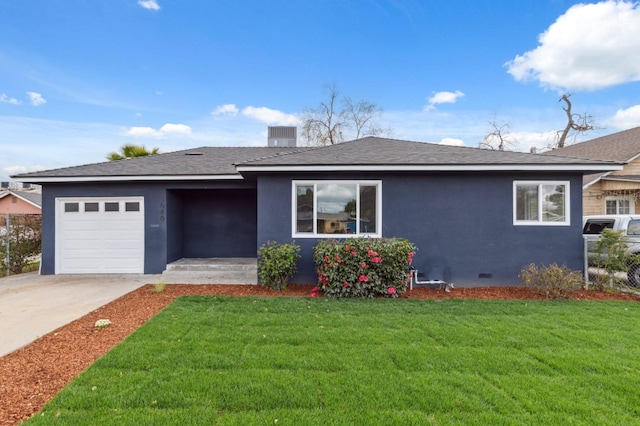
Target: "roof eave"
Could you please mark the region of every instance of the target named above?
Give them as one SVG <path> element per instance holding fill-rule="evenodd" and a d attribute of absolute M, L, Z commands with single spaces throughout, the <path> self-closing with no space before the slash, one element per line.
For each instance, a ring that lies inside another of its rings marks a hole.
<path fill-rule="evenodd" d="M 39 177 L 21 176 L 19 175 L 11 177 L 21 182 L 28 183 L 63 183 L 86 182 L 110 182 L 153 181 L 186 181 L 209 180 L 243 180 L 242 176 L 238 174 L 232 174 L 230 175 L 154 175 L 132 176 L 57 176 Z"/>
<path fill-rule="evenodd" d="M 405 171 L 409 172 L 418 171 L 577 171 L 600 172 L 607 171 L 622 170 L 622 165 L 584 164 L 539 165 L 523 164 L 522 165 L 512 164 L 503 165 L 497 164 L 480 165 L 476 164 L 462 165 L 444 165 L 441 164 L 437 165 L 289 165 L 261 166 L 241 165 L 237 167 L 239 173 L 249 172 L 314 172 L 337 171 Z"/>

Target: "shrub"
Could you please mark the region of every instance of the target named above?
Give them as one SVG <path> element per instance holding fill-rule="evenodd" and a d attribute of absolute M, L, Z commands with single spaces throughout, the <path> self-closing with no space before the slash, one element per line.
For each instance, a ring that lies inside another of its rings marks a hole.
<path fill-rule="evenodd" d="M 41 251 L 41 215 L 13 215 L 10 220 L 10 227 L 9 238 L 4 234 L 0 239 L 0 274 L 5 275 L 7 270 L 12 274 L 21 274 L 26 265 L 33 262 L 33 260 Z M 9 260 L 8 265 L 6 257 L 7 241 L 9 244 Z"/>
<path fill-rule="evenodd" d="M 605 279 L 598 275 L 596 276 L 595 283 L 597 289 L 603 290 L 606 282 L 611 288 L 616 281 L 621 282 L 615 276 L 616 272 L 626 272 L 631 264 L 638 262 L 638 256 L 629 254 L 627 250 L 628 246 L 628 237 L 621 231 L 616 231 L 609 229 L 604 229 L 596 242 L 594 250 L 595 258 L 591 259 L 592 263 L 606 272 Z"/>
<path fill-rule="evenodd" d="M 352 238 L 342 242 L 331 240 L 325 240 L 318 243 L 314 249 L 314 259 L 318 276 L 318 285 L 329 297 L 365 297 L 384 296 L 397 297 L 403 294 L 406 290 L 409 277 L 408 270 L 415 248 L 407 239 L 384 239 Z"/>
<path fill-rule="evenodd" d="M 293 242 L 289 244 L 280 244 L 269 240 L 266 244 L 262 245 L 258 251 L 258 275 L 262 286 L 275 289 L 279 291 L 286 289 L 289 280 L 296 271 L 296 264 L 300 257 L 300 247 Z"/>
<path fill-rule="evenodd" d="M 571 270 L 564 265 L 560 266 L 554 263 L 548 266 L 542 265 L 538 266 L 533 263 L 521 269 L 520 278 L 524 286 L 539 294 L 551 299 L 559 299 L 566 298 L 574 291 L 582 288 L 584 281 L 582 274 L 578 271 Z"/>

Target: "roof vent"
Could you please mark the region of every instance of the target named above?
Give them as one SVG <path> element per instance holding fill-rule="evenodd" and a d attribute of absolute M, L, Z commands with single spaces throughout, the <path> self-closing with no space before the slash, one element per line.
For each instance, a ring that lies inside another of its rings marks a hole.
<path fill-rule="evenodd" d="M 297 141 L 297 127 L 293 126 L 268 126 L 268 147 L 296 147 Z"/>
<path fill-rule="evenodd" d="M 186 152 L 185 155 L 190 156 L 201 156 L 204 154 L 201 152 Z"/>

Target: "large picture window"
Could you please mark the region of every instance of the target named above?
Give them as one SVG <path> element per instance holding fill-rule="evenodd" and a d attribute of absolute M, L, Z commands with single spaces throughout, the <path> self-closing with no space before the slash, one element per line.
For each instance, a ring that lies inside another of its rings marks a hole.
<path fill-rule="evenodd" d="M 569 198 L 569 190 L 570 184 L 566 181 L 516 181 L 514 184 L 514 225 L 570 225 Z"/>
<path fill-rule="evenodd" d="M 331 236 L 336 237 L 343 235 L 370 236 L 377 237 L 381 236 L 380 217 L 381 181 L 324 181 L 308 182 L 294 181 L 293 186 L 293 235 L 297 237 Z"/>

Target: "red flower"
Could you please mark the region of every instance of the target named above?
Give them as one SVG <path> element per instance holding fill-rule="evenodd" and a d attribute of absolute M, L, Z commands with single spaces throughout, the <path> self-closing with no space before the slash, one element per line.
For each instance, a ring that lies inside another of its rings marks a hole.
<path fill-rule="evenodd" d="M 364 268 L 362 269 L 366 268 L 366 263 L 363 261 L 360 266 L 362 267 L 360 268 Z"/>
<path fill-rule="evenodd" d="M 374 257 L 370 260 L 374 263 L 380 263 L 382 259 L 380 258 L 382 257 Z"/>
<path fill-rule="evenodd" d="M 335 255 L 334 258 L 335 261 L 339 261 L 340 260 L 339 256 Z"/>
<path fill-rule="evenodd" d="M 316 292 L 311 292 L 310 295 L 310 297 L 314 298 L 318 296 L 318 293 Z"/>
<path fill-rule="evenodd" d="M 345 247 L 345 251 L 349 252 L 350 250 L 351 252 L 351 247 L 350 245 L 346 245 Z"/>
<path fill-rule="evenodd" d="M 314 286 L 316 287 L 313 287 L 312 291 L 313 293 L 317 293 L 319 291 L 319 287 L 318 286 Z"/>
<path fill-rule="evenodd" d="M 344 283 L 343 286 L 344 288 L 348 288 L 349 286 L 349 284 L 348 283 Z"/>
<path fill-rule="evenodd" d="M 366 276 L 362 275 L 359 276 L 359 281 L 364 282 L 368 282 L 369 280 L 370 279 Z"/>
<path fill-rule="evenodd" d="M 357 255 L 357 253 L 354 249 L 354 251 L 351 251 L 351 253 L 353 256 Z"/>
<path fill-rule="evenodd" d="M 324 260 L 328 260 L 329 258 L 329 256 L 328 255 L 324 255 L 323 259 L 324 257 Z"/>
<path fill-rule="evenodd" d="M 388 287 L 388 293 L 392 295 L 396 294 L 396 291 L 394 287 L 390 287 L 389 289 Z"/>

